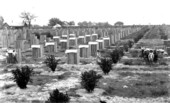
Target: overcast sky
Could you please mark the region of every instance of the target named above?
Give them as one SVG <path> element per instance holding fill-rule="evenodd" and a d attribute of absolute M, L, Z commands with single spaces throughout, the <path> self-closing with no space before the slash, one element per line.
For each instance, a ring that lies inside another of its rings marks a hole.
<path fill-rule="evenodd" d="M 33 24 L 43 25 L 47 25 L 49 21 L 50 18 L 55 17 L 56 17 L 64 21 L 75 21 L 76 23 L 80 21 L 104 22 L 110 22 L 108 23 L 113 24 L 117 21 L 123 21 L 125 25 L 140 24 L 170 24 L 170 0 L 1 0 L 0 3 L 0 14 L 4 19 L 7 23 L 14 22 L 18 23 L 22 21 L 22 19 L 18 16 L 22 13 L 20 12 L 26 11 L 31 13 L 37 16 L 36 20 L 33 21 Z"/>

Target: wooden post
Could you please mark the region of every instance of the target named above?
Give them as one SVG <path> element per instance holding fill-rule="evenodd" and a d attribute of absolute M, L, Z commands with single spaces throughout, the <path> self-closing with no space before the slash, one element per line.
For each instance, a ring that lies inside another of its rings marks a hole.
<path fill-rule="evenodd" d="M 79 53 L 77 49 L 67 49 L 65 52 L 66 55 L 67 53 L 67 63 L 70 64 L 79 64 Z"/>
<path fill-rule="evenodd" d="M 40 45 L 33 45 L 31 46 L 32 50 L 32 58 L 35 59 L 39 59 L 37 58 L 41 57 L 41 49 L 40 51 L 41 47 Z"/>
<path fill-rule="evenodd" d="M 77 46 L 77 38 L 76 37 L 72 37 L 70 38 L 69 39 L 69 43 L 68 41 L 69 45 L 69 48 L 72 47 L 76 48 Z"/>
<path fill-rule="evenodd" d="M 85 43 L 85 36 L 79 36 L 78 39 L 78 45 L 81 45 Z"/>
<path fill-rule="evenodd" d="M 79 45 L 79 53 L 80 55 L 79 56 L 84 58 L 88 58 L 89 56 L 89 45 Z"/>
<path fill-rule="evenodd" d="M 99 50 L 103 50 L 104 48 L 104 40 L 98 39 L 99 40 L 95 40 L 97 41 L 99 46 Z"/>
<path fill-rule="evenodd" d="M 97 55 L 97 50 L 99 50 L 98 42 L 89 42 L 89 52 L 90 56 L 96 57 Z"/>
<path fill-rule="evenodd" d="M 103 37 L 104 44 L 104 48 L 111 46 L 110 45 L 110 38 L 106 37 L 104 39 Z"/>
<path fill-rule="evenodd" d="M 98 34 L 92 34 L 92 41 L 96 41 L 98 38 Z"/>
<path fill-rule="evenodd" d="M 74 34 L 69 34 L 69 37 L 76 37 L 76 35 Z"/>
<path fill-rule="evenodd" d="M 55 42 L 46 42 L 46 45 L 45 43 L 47 53 L 52 53 L 56 52 L 55 47 Z"/>
<path fill-rule="evenodd" d="M 68 39 L 68 36 L 66 35 L 62 35 L 61 38 L 64 39 Z"/>
<path fill-rule="evenodd" d="M 40 35 L 40 43 L 44 43 L 46 39 L 46 35 Z"/>
<path fill-rule="evenodd" d="M 44 57 L 44 45 L 45 47 L 44 43 L 41 43 L 40 46 L 40 56 L 41 58 Z"/>
<path fill-rule="evenodd" d="M 91 40 L 91 35 L 85 35 L 85 39 L 87 41 L 85 41 L 87 45 Z"/>
<path fill-rule="evenodd" d="M 17 48 L 19 49 L 16 49 L 16 55 L 18 63 L 21 64 L 22 58 L 21 49 Z"/>
<path fill-rule="evenodd" d="M 62 50 L 66 50 L 68 45 L 68 43 L 67 39 L 60 39 L 60 49 Z"/>
<path fill-rule="evenodd" d="M 53 38 L 56 43 L 57 49 L 59 49 L 58 46 L 59 48 L 60 37 L 58 36 L 54 36 Z"/>

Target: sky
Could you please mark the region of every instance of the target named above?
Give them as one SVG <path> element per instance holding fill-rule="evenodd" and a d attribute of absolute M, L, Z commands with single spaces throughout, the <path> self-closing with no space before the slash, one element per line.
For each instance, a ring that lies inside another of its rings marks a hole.
<path fill-rule="evenodd" d="M 0 0 L 0 16 L 2 16 L 7 23 L 21 23 L 22 19 L 20 17 L 21 12 L 29 12 L 33 14 L 38 17 L 34 20 L 33 20 L 32 24 L 43 25 L 47 25 L 49 21 L 49 19 L 55 17 L 61 19 L 59 20 L 68 21 L 75 21 L 75 23 L 82 22 L 82 21 L 101 22 L 108 22 L 113 25 L 115 22 L 120 21 L 124 22 L 125 25 L 141 24 L 170 24 L 170 1 L 168 0 Z"/>

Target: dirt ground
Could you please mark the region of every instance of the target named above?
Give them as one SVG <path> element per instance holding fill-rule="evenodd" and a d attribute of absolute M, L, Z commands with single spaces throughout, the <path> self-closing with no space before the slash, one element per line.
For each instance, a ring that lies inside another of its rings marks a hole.
<path fill-rule="evenodd" d="M 60 64 L 54 73 L 50 71 L 50 70 L 46 65 L 41 63 L 43 61 L 37 61 L 37 63 L 31 64 L 22 64 L 24 65 L 28 65 L 34 69 L 35 74 L 32 76 L 33 82 L 28 84 L 28 88 L 24 90 L 18 88 L 15 82 L 12 81 L 11 78 L 12 77 L 11 70 L 15 69 L 16 65 L 9 65 L 8 67 L 4 65 L 1 66 L 2 68 L 0 72 L 0 85 L 1 90 L 0 95 L 0 103 L 27 103 L 31 102 L 42 103 L 48 99 L 50 91 L 51 92 L 56 88 L 65 93 L 67 92 L 71 98 L 71 103 L 99 103 L 99 100 L 104 100 L 108 103 L 118 103 L 116 102 L 123 103 L 138 103 L 167 103 L 169 94 L 169 70 L 163 69 L 153 70 L 155 69 L 155 67 L 145 66 L 129 66 L 121 64 L 113 65 L 113 69 L 108 75 L 104 75 L 100 68 L 96 65 L 94 60 L 94 64 L 74 65 Z M 80 84 L 81 78 L 80 79 L 81 73 L 90 70 L 95 70 L 104 77 L 99 81 L 99 82 L 96 88 L 92 94 L 88 93 L 82 88 Z M 129 67 L 125 69 L 121 69 L 125 67 Z M 147 74 L 149 74 L 147 78 L 146 77 Z M 146 68 L 149 68 L 148 71 Z M 143 68 L 145 67 L 145 71 Z"/>

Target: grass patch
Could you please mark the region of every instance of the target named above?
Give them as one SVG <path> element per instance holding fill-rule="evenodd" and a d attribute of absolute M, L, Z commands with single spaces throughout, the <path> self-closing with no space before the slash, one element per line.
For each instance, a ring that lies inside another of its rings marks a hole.
<path fill-rule="evenodd" d="M 134 76 L 135 74 L 131 72 L 120 72 L 119 75 L 123 77 L 130 76 Z"/>
<path fill-rule="evenodd" d="M 167 63 L 162 61 L 163 62 L 159 62 L 159 65 L 166 65 L 164 66 L 169 65 Z"/>
<path fill-rule="evenodd" d="M 66 72 L 58 76 L 59 81 L 60 80 L 64 80 L 70 77 L 72 73 L 70 72 Z"/>
<path fill-rule="evenodd" d="M 92 63 L 90 62 L 92 61 L 84 60 L 79 61 L 84 65 L 88 64 Z"/>
<path fill-rule="evenodd" d="M 74 97 L 82 97 L 80 95 L 76 94 L 76 90 L 80 89 L 82 87 L 76 87 L 74 88 L 70 88 L 67 92 L 68 95 Z"/>
<path fill-rule="evenodd" d="M 106 91 L 102 94 L 104 95 L 119 96 L 132 98 L 131 97 L 139 98 L 154 97 L 154 98 L 158 97 L 167 96 L 169 95 L 168 91 L 170 88 L 169 83 L 169 79 L 168 74 L 159 73 L 159 74 L 140 73 L 134 73 L 134 74 L 129 72 L 125 73 L 121 72 L 123 73 L 120 73 L 121 77 L 120 76 L 119 80 L 113 79 L 104 79 L 104 78 L 100 80 L 98 87 L 103 89 Z M 126 76 L 132 76 L 130 77 L 138 76 L 138 78 L 136 79 L 125 79 Z M 103 83 L 107 83 L 107 85 L 103 85 Z"/>
<path fill-rule="evenodd" d="M 41 86 L 45 85 L 45 84 L 50 82 L 54 79 L 58 78 L 58 76 L 54 76 L 42 75 L 34 75 L 32 78 L 32 83 L 29 84 L 32 85 L 37 86 L 37 85 Z"/>
<path fill-rule="evenodd" d="M 42 86 L 46 84 L 47 83 L 49 83 L 53 81 L 53 79 L 64 80 L 68 79 L 71 75 L 72 72 L 66 72 L 60 75 L 52 75 L 54 76 L 46 75 L 36 75 L 32 76 L 32 83 L 29 84 L 36 86 L 37 85 Z"/>
<path fill-rule="evenodd" d="M 131 68 L 127 67 L 123 67 L 119 69 L 117 70 L 129 70 Z"/>
<path fill-rule="evenodd" d="M 132 61 L 126 61 L 122 64 L 127 65 L 133 65 Z"/>

